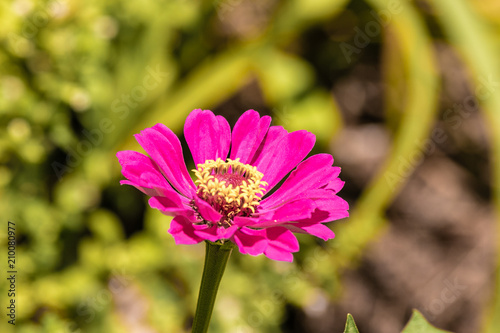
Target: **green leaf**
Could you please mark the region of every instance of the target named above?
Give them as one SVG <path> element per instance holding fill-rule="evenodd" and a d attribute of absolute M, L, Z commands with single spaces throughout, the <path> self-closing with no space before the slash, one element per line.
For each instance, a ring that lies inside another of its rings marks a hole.
<path fill-rule="evenodd" d="M 344 333 L 359 333 L 353 318 L 351 314 L 348 314 L 345 328 Z"/>
<path fill-rule="evenodd" d="M 411 319 L 401 333 L 444 333 L 450 331 L 445 331 L 437 328 L 430 324 L 419 311 L 414 309 Z"/>

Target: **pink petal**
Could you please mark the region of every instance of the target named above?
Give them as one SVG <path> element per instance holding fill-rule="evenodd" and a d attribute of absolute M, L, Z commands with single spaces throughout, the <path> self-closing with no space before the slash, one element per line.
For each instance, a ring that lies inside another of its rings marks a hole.
<path fill-rule="evenodd" d="M 268 210 L 262 209 L 261 212 L 262 216 L 258 216 L 260 221 L 269 220 L 267 221 L 274 220 L 287 224 L 285 219 L 280 218 L 280 215 L 270 215 L 294 206 L 295 204 L 304 205 L 306 200 L 312 200 L 314 203 L 315 209 L 304 211 L 302 218 L 298 218 L 294 220 L 290 219 L 290 223 L 307 221 L 310 223 L 328 222 L 349 216 L 348 215 L 348 203 L 344 200 L 336 195 L 332 190 L 316 189 L 300 193 L 294 199 L 278 209 L 272 208 Z M 259 221 L 255 226 L 261 227 L 270 225 Z"/>
<path fill-rule="evenodd" d="M 194 233 L 198 236 L 202 238 L 213 242 L 224 239 L 225 240 L 231 239 L 234 233 L 238 231 L 238 228 L 234 226 L 228 228 L 220 227 L 216 225 L 210 225 L 203 224 L 199 225 L 194 225 L 195 232 Z"/>
<path fill-rule="evenodd" d="M 219 239 L 230 239 L 233 237 L 234 233 L 238 231 L 239 229 L 239 227 L 232 225 L 231 227 L 227 228 L 219 227 L 218 230 Z"/>
<path fill-rule="evenodd" d="M 295 201 L 288 203 L 278 209 L 269 211 L 265 213 L 258 217 L 258 221 L 251 227 L 256 227 L 260 228 L 274 226 L 288 222 L 294 222 L 296 221 L 310 218 L 317 207 L 313 199 L 306 198 L 306 199 L 295 200 Z"/>
<path fill-rule="evenodd" d="M 198 211 L 205 221 L 209 221 L 215 223 L 219 222 L 222 217 L 222 215 L 218 212 L 208 203 L 202 199 L 196 196 L 194 198 Z"/>
<path fill-rule="evenodd" d="M 123 180 L 119 182 L 122 184 L 131 185 L 137 188 L 146 194 L 150 196 L 162 195 L 162 193 L 168 190 L 171 190 L 171 186 L 154 163 L 150 158 L 140 153 L 132 151 L 121 151 L 117 153 L 117 157 L 122 167 L 122 174 L 129 180 Z"/>
<path fill-rule="evenodd" d="M 293 256 L 291 252 L 277 247 L 272 246 L 268 246 L 264 252 L 265 256 L 273 260 L 289 262 L 293 262 Z"/>
<path fill-rule="evenodd" d="M 311 217 L 293 222 L 294 223 L 284 223 L 283 226 L 288 228 L 291 230 L 293 230 L 288 227 L 291 225 L 295 226 L 300 225 L 309 225 L 322 223 L 329 222 L 333 221 L 333 219 L 330 219 L 331 214 L 327 211 L 322 211 L 318 209 L 316 209 L 311 215 Z"/>
<path fill-rule="evenodd" d="M 168 231 L 174 238 L 176 244 L 196 244 L 204 240 L 204 239 L 198 236 L 194 233 L 195 229 L 193 224 L 190 220 L 183 216 L 178 216 L 171 220 L 169 231 Z"/>
<path fill-rule="evenodd" d="M 281 227 L 276 227 L 270 228 L 265 229 L 267 238 L 269 242 L 269 244 L 291 252 L 295 252 L 299 250 L 299 245 L 298 241 L 293 233 L 285 228 Z"/>
<path fill-rule="evenodd" d="M 274 149 L 275 144 L 278 142 L 289 133 L 281 126 L 271 126 L 268 130 L 260 145 L 256 151 L 254 155 L 249 164 L 256 165 L 257 160 L 263 155 L 267 154 Z"/>
<path fill-rule="evenodd" d="M 263 253 L 267 246 L 267 242 L 264 230 L 255 230 L 247 228 L 242 228 L 236 231 L 231 239 L 238 247 L 240 252 L 243 254 L 258 255 Z"/>
<path fill-rule="evenodd" d="M 291 203 L 283 206 L 274 211 L 272 216 L 273 220 L 280 221 L 293 221 L 302 219 L 310 217 L 312 212 L 316 209 L 315 201 L 310 199 L 306 199 L 298 200 Z"/>
<path fill-rule="evenodd" d="M 293 262 L 293 256 L 290 252 L 296 252 L 299 250 L 299 246 L 298 242 L 296 238 L 291 231 L 281 227 L 271 228 L 265 229 L 268 240 L 268 245 L 264 253 L 268 258 L 281 261 Z"/>
<path fill-rule="evenodd" d="M 334 191 L 334 193 L 338 193 L 343 187 L 345 182 L 338 178 L 335 178 L 327 184 L 328 185 L 323 188 L 328 189 Z"/>
<path fill-rule="evenodd" d="M 298 194 L 311 189 L 318 189 L 324 186 L 332 186 L 338 192 L 340 189 L 337 183 L 331 183 L 336 180 L 340 172 L 340 168 L 336 167 L 332 167 L 333 161 L 333 157 L 328 154 L 319 154 L 312 156 L 300 163 L 280 187 L 270 196 L 261 202 L 261 206 L 267 209 L 274 206 L 280 205 L 295 198 Z"/>
<path fill-rule="evenodd" d="M 215 116 L 211 111 L 207 110 L 196 109 L 190 113 L 186 120 L 184 128 L 184 134 L 188 145 L 193 157 L 195 165 L 206 162 L 208 160 L 215 160 L 219 158 L 226 160 L 230 145 L 231 137 L 231 131 L 228 123 L 223 116 Z"/>
<path fill-rule="evenodd" d="M 155 195 L 159 195 L 160 193 L 156 190 L 149 188 L 149 187 L 147 188 L 139 186 L 136 182 L 132 182 L 128 180 L 121 180 L 119 181 L 120 185 L 128 185 L 133 186 L 140 190 L 142 192 L 148 195 L 152 194 L 153 196 Z"/>
<path fill-rule="evenodd" d="M 253 165 L 257 167 L 257 170 L 264 174 L 263 178 L 269 185 L 266 190 L 272 189 L 275 185 L 303 160 L 313 147 L 315 142 L 315 136 L 311 133 L 303 130 L 290 133 L 281 138 L 268 143 L 262 150 Z"/>
<path fill-rule="evenodd" d="M 235 216 L 233 220 L 233 225 L 235 225 L 239 227 L 240 228 L 247 226 L 251 226 L 259 222 L 259 218 L 245 217 L 239 216 Z"/>
<path fill-rule="evenodd" d="M 201 224 L 197 225 L 194 225 L 193 228 L 195 229 L 194 234 L 201 238 L 205 240 L 208 240 L 214 242 L 220 239 L 218 231 L 218 229 L 222 229 L 214 225 Z"/>
<path fill-rule="evenodd" d="M 168 196 L 157 196 L 150 198 L 148 202 L 151 207 L 159 210 L 164 214 L 168 216 L 175 216 L 182 215 L 186 217 L 194 220 L 195 218 L 194 211 L 189 207 L 184 204 L 179 195 L 175 192 L 171 191 L 172 193 Z"/>
<path fill-rule="evenodd" d="M 249 110 L 244 113 L 241 116 L 235 124 L 232 134 L 232 142 L 230 158 L 233 159 L 240 158 L 240 162 L 246 164 L 251 161 L 265 136 L 268 130 L 271 120 L 269 116 L 260 117 L 259 113 L 253 110 Z"/>
<path fill-rule="evenodd" d="M 328 213 L 328 217 L 323 221 L 332 221 L 347 217 L 349 216 L 348 210 L 349 206 L 347 202 L 343 199 L 336 195 L 332 192 L 327 190 L 326 192 L 330 192 L 331 195 L 316 199 L 315 201 L 318 210 Z"/>
<path fill-rule="evenodd" d="M 174 188 L 189 198 L 194 191 L 195 186 L 188 172 L 184 161 L 181 144 L 177 136 L 168 128 L 162 124 L 157 124 L 151 128 L 148 128 L 135 135 L 136 139 L 143 148 L 151 157 L 158 166 L 163 174 Z"/>
<path fill-rule="evenodd" d="M 308 234 L 318 237 L 324 240 L 333 239 L 335 236 L 334 232 L 331 229 L 324 225 L 319 223 L 310 225 L 305 224 L 301 226 L 300 222 L 292 225 L 288 225 L 285 227 L 293 232 Z"/>
<path fill-rule="evenodd" d="M 134 187 L 139 190 L 145 194 L 149 196 L 153 196 L 162 195 L 163 191 L 164 190 L 160 189 L 157 187 L 152 188 L 148 187 L 143 187 L 138 185 L 137 183 L 126 180 L 120 180 L 120 185 L 129 185 Z"/>

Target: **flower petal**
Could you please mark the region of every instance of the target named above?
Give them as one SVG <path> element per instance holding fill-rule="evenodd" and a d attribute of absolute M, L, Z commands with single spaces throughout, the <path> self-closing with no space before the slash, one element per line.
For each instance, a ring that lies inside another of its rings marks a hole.
<path fill-rule="evenodd" d="M 258 221 L 251 226 L 253 227 L 260 228 L 274 226 L 288 222 L 293 222 L 310 218 L 317 207 L 314 200 L 307 198 L 293 201 L 282 206 L 277 209 L 269 211 L 265 213 L 258 217 Z"/>
<path fill-rule="evenodd" d="M 293 199 L 299 194 L 310 189 L 318 189 L 331 183 L 332 189 L 336 189 L 337 193 L 340 189 L 336 182 L 335 184 L 331 182 L 337 180 L 341 169 L 337 167 L 332 167 L 333 161 L 333 157 L 328 154 L 318 154 L 312 156 L 300 163 L 280 187 L 270 196 L 266 198 L 261 202 L 261 206 L 267 209 L 274 206 L 280 205 Z"/>
<path fill-rule="evenodd" d="M 233 220 L 233 225 L 235 225 L 240 228 L 245 227 L 252 227 L 261 220 L 258 218 L 249 217 L 235 216 Z"/>
<path fill-rule="evenodd" d="M 321 223 L 309 224 L 305 224 L 301 225 L 300 222 L 292 225 L 291 224 L 284 226 L 293 232 L 308 234 L 318 237 L 326 241 L 326 240 L 333 239 L 335 236 L 334 232 L 329 228 Z"/>
<path fill-rule="evenodd" d="M 328 185 L 323 188 L 328 189 L 334 191 L 334 193 L 338 193 L 343 187 L 345 182 L 343 181 L 339 178 L 336 178 L 334 179 L 328 183 Z"/>
<path fill-rule="evenodd" d="M 276 227 L 270 228 L 265 229 L 267 239 L 269 240 L 269 244 L 292 252 L 295 252 L 299 250 L 299 244 L 297 239 L 293 233 L 285 228 L 281 227 Z"/>
<path fill-rule="evenodd" d="M 184 204 L 180 196 L 176 192 L 172 190 L 169 196 L 159 196 L 151 197 L 148 202 L 152 208 L 160 210 L 164 215 L 171 216 L 175 216 L 182 215 L 193 220 L 195 220 L 194 212 L 191 208 Z"/>
<path fill-rule="evenodd" d="M 148 157 L 140 153 L 133 151 L 121 151 L 117 153 L 117 157 L 122 167 L 122 174 L 129 180 L 123 180 L 119 182 L 122 184 L 131 185 L 137 188 L 147 195 L 152 196 L 160 195 L 167 190 L 172 190 L 170 185 L 154 162 Z"/>
<path fill-rule="evenodd" d="M 184 161 L 181 144 L 178 138 L 169 128 L 162 124 L 157 124 L 151 128 L 147 128 L 140 133 L 135 135 L 136 139 L 143 148 L 150 156 L 158 166 L 163 174 L 173 187 L 181 193 L 188 197 L 193 193 L 195 187 L 193 182 L 189 175 Z"/>
<path fill-rule="evenodd" d="M 143 192 L 149 195 L 159 195 L 162 191 L 162 189 L 170 189 L 172 188 L 161 172 L 151 159 L 145 155 L 134 151 L 127 150 L 123 151 L 119 151 L 116 155 L 118 161 L 122 167 L 122 174 L 130 181 L 122 181 L 120 183 L 134 186 L 138 188 Z"/>
<path fill-rule="evenodd" d="M 320 189 L 315 189 L 303 192 L 297 195 L 293 200 L 278 208 L 274 207 L 271 208 L 261 207 L 261 216 L 259 216 L 259 221 L 268 220 L 274 220 L 282 222 L 287 222 L 275 212 L 282 212 L 286 214 L 286 210 L 290 209 L 294 210 L 293 206 L 296 204 L 305 208 L 304 200 L 313 200 L 315 208 L 303 212 L 303 216 L 294 220 L 289 220 L 291 223 L 305 221 L 318 223 L 321 222 L 328 222 L 342 218 L 347 217 L 349 207 L 347 202 L 335 194 L 332 190 Z M 254 225 L 260 227 L 269 225 L 267 224 L 259 222 Z M 300 217 L 300 215 L 295 216 Z"/>
<path fill-rule="evenodd" d="M 268 258 L 281 261 L 285 261 L 292 262 L 293 258 L 292 252 L 296 252 L 299 250 L 299 246 L 298 241 L 291 231 L 287 229 L 279 227 L 265 229 L 268 241 L 268 245 L 264 253 Z"/>
<path fill-rule="evenodd" d="M 194 196 L 195 203 L 198 209 L 199 214 L 202 216 L 205 221 L 207 221 L 215 223 L 219 222 L 222 217 L 222 215 L 218 212 L 208 203 L 202 199 L 197 196 Z"/>
<path fill-rule="evenodd" d="M 247 164 L 251 161 L 265 136 L 268 130 L 271 120 L 269 116 L 260 117 L 259 113 L 253 110 L 249 110 L 244 113 L 240 117 L 233 128 L 232 135 L 231 151 L 230 158 L 233 159 L 239 158 L 241 163 Z"/>
<path fill-rule="evenodd" d="M 218 231 L 220 228 L 215 225 L 200 224 L 198 225 L 193 225 L 195 235 L 202 238 L 202 239 L 207 240 L 214 242 L 220 239 Z"/>
<path fill-rule="evenodd" d="M 173 237 L 176 244 L 196 244 L 204 240 L 202 237 L 200 237 L 194 233 L 195 231 L 193 223 L 190 220 L 183 216 L 177 216 L 170 222 L 170 227 L 168 231 Z"/>
<path fill-rule="evenodd" d="M 276 247 L 269 245 L 264 252 L 265 256 L 273 260 L 289 262 L 293 262 L 293 254 L 289 251 Z"/>
<path fill-rule="evenodd" d="M 230 145 L 231 137 L 231 130 L 229 125 L 225 118 L 221 116 L 215 116 L 211 111 L 207 110 L 196 109 L 190 113 L 186 120 L 184 128 L 184 135 L 194 160 L 195 166 L 208 160 L 215 160 L 219 158 L 226 160 Z"/>
<path fill-rule="evenodd" d="M 283 206 L 274 211 L 273 216 L 273 220 L 280 221 L 294 221 L 310 217 L 312 212 L 317 208 L 313 199 L 306 199 L 298 200 L 291 203 Z"/>
<path fill-rule="evenodd" d="M 349 216 L 349 211 L 348 213 L 349 206 L 347 202 L 343 199 L 332 192 L 333 191 L 326 190 L 324 191 L 328 194 L 320 198 L 318 197 L 315 201 L 318 210 L 323 212 L 327 212 L 328 216 L 322 221 L 327 222 L 345 218 Z"/>
<path fill-rule="evenodd" d="M 231 239 L 236 231 L 240 230 L 238 229 L 240 228 L 235 225 L 233 225 L 227 228 L 222 228 L 220 226 L 218 231 L 219 239 Z"/>
<path fill-rule="evenodd" d="M 258 255 L 263 253 L 267 246 L 267 241 L 265 235 L 266 234 L 265 230 L 258 230 L 250 229 L 245 227 L 236 231 L 231 239 L 238 247 L 240 252 L 243 254 Z"/>
<path fill-rule="evenodd" d="M 267 190 L 271 189 L 284 177 L 303 160 L 313 147 L 315 142 L 315 135 L 304 130 L 288 133 L 279 139 L 276 139 L 271 142 L 265 144 L 257 159 L 252 164 L 258 168 L 256 169 L 264 175 L 262 180 L 268 183 Z"/>
<path fill-rule="evenodd" d="M 250 161 L 250 164 L 255 166 L 257 161 L 263 155 L 267 154 L 274 146 L 278 141 L 285 137 L 289 133 L 281 126 L 271 126 L 268 130 L 261 143 L 254 155 Z"/>

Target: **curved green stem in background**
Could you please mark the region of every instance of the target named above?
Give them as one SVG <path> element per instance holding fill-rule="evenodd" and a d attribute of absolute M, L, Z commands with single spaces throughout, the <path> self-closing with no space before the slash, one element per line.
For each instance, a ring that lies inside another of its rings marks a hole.
<path fill-rule="evenodd" d="M 193 333 L 202 333 L 207 332 L 216 298 L 220 282 L 224 273 L 225 268 L 233 248 L 233 243 L 229 242 L 222 244 L 213 243 L 206 241 L 206 254 L 205 261 L 196 310 L 192 330 Z"/>
<path fill-rule="evenodd" d="M 463 0 L 439 0 L 430 2 L 437 10 L 438 21 L 454 46 L 462 56 L 470 71 L 476 87 L 475 96 L 485 112 L 492 139 L 493 198 L 497 215 L 497 222 L 500 218 L 500 96 L 498 86 L 500 75 L 500 66 L 497 59 L 495 49 L 494 31 L 488 29 L 487 25 L 483 24 L 471 4 Z M 494 306 L 491 311 L 489 320 L 482 331 L 490 333 L 498 332 L 500 325 L 500 224 L 497 223 L 497 263 L 496 290 L 494 300 Z"/>
<path fill-rule="evenodd" d="M 404 99 L 405 103 L 401 113 L 401 117 L 390 155 L 372 182 L 363 193 L 356 206 L 347 224 L 337 226 L 334 230 L 337 235 L 335 244 L 336 250 L 331 253 L 336 257 L 331 262 L 338 262 L 339 267 L 348 266 L 359 258 L 367 244 L 376 237 L 386 224 L 384 216 L 385 211 L 415 167 L 415 163 L 410 162 L 423 155 L 422 145 L 428 137 L 434 121 L 437 108 L 438 80 L 431 39 L 422 18 L 414 7 L 403 0 L 399 5 L 398 9 L 389 19 L 385 36 L 393 38 L 397 44 L 402 59 L 401 70 L 405 72 L 407 76 Z M 391 6 L 392 0 L 366 0 L 377 11 L 386 12 Z M 343 262 L 339 262 L 338 257 L 343 258 Z M 388 30 L 391 34 L 387 35 Z"/>

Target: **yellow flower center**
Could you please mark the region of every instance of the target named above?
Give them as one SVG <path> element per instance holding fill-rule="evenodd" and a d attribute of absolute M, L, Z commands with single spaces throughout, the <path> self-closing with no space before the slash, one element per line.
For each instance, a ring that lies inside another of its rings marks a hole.
<path fill-rule="evenodd" d="M 249 216 L 254 213 L 265 190 L 266 182 L 261 181 L 263 174 L 257 171 L 256 167 L 239 162 L 239 157 L 235 160 L 229 159 L 225 162 L 219 158 L 215 161 L 209 160 L 202 164 L 198 164 L 196 170 L 193 170 L 197 178 L 195 182 L 197 185 L 197 195 L 208 203 L 223 216 L 217 225 L 228 227 L 235 216 Z"/>

